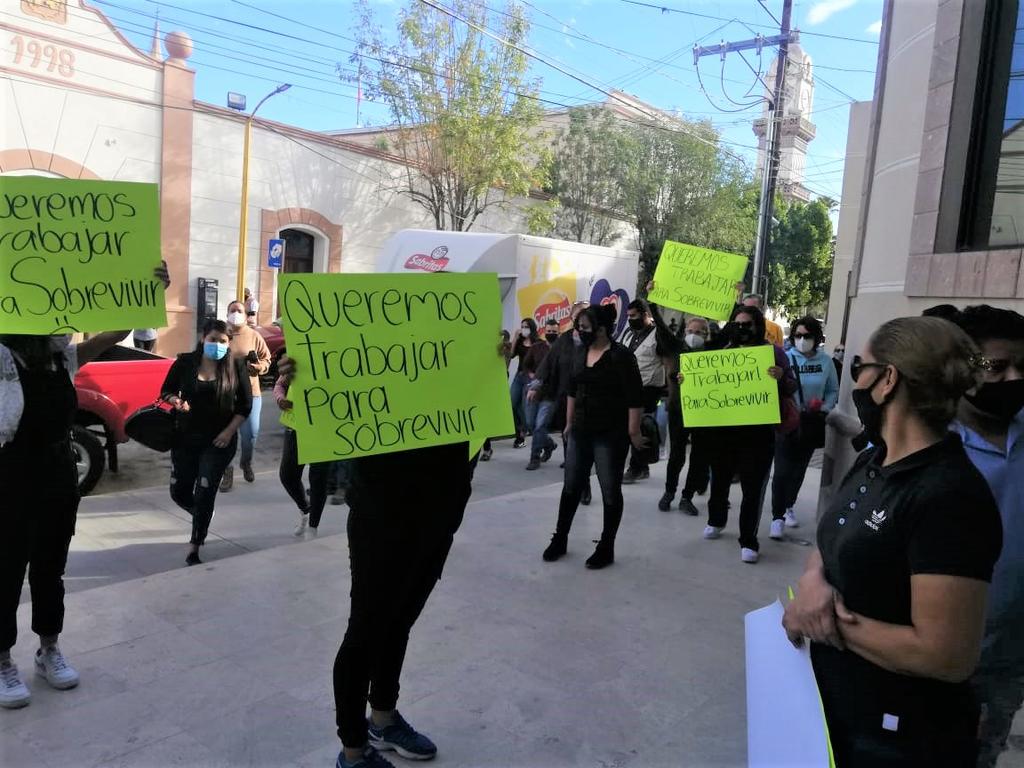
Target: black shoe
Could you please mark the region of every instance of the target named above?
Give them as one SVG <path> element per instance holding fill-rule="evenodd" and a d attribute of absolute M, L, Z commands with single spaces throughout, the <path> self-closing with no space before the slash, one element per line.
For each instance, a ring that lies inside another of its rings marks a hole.
<path fill-rule="evenodd" d="M 634 484 L 638 478 L 638 475 L 631 469 L 627 469 L 623 476 L 622 485 Z"/>
<path fill-rule="evenodd" d="M 689 516 L 698 516 L 699 514 L 698 510 L 691 499 L 685 496 L 682 496 L 679 502 L 679 506 L 678 507 L 680 511 Z"/>
<path fill-rule="evenodd" d="M 592 494 L 589 487 L 585 489 L 581 497 L 581 504 L 588 506 L 591 504 L 592 498 Z"/>
<path fill-rule="evenodd" d="M 186 558 L 186 566 L 192 566 L 202 564 L 202 561 L 199 556 L 198 552 L 190 552 Z"/>
<path fill-rule="evenodd" d="M 541 460 L 537 457 L 533 456 L 530 460 L 527 466 L 526 465 L 526 470 L 531 471 L 539 469 L 541 465 Z"/>
<path fill-rule="evenodd" d="M 544 448 L 541 457 L 541 461 L 546 463 L 551 457 L 558 446 L 554 441 L 549 441 L 548 445 Z"/>
<path fill-rule="evenodd" d="M 614 563 L 614 545 L 598 541 L 594 552 L 591 557 L 586 560 L 586 567 L 590 569 L 600 569 L 605 567 Z"/>
<path fill-rule="evenodd" d="M 645 479 L 649 479 L 650 475 L 649 468 L 645 467 L 639 474 L 637 479 L 643 480 Z"/>
<path fill-rule="evenodd" d="M 660 499 L 658 503 L 658 509 L 661 511 L 669 511 L 674 497 L 674 493 L 666 491 Z"/>
<path fill-rule="evenodd" d="M 480 461 L 490 461 L 493 453 L 492 449 L 485 448 L 481 451 L 480 456 Z"/>
<path fill-rule="evenodd" d="M 525 447 L 526 442 L 524 437 L 515 437 L 513 444 L 513 449 L 519 449 Z"/>
<path fill-rule="evenodd" d="M 545 562 L 553 562 L 559 559 L 567 553 L 567 536 L 562 536 L 557 533 L 553 535 L 550 543 L 543 553 L 542 557 Z"/>

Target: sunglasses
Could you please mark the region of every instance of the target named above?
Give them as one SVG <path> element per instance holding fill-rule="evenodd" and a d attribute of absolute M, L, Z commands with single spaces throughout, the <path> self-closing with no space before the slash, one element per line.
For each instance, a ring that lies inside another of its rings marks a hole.
<path fill-rule="evenodd" d="M 860 355 L 855 355 L 849 369 L 853 381 L 857 382 L 863 370 L 867 368 L 887 368 L 886 364 L 879 363 L 865 362 L 862 359 Z"/>
<path fill-rule="evenodd" d="M 795 339 L 813 339 L 816 337 L 810 333 L 795 333 L 794 336 Z"/>
<path fill-rule="evenodd" d="M 996 374 L 1002 374 L 1012 365 L 1019 370 L 1024 370 L 1024 358 L 1012 360 L 1010 359 L 988 358 L 979 355 L 973 358 L 971 362 L 979 369 L 987 373 Z"/>

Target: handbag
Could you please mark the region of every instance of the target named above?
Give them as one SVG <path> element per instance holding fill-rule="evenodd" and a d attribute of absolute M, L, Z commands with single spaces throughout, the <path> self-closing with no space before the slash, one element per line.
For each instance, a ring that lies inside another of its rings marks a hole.
<path fill-rule="evenodd" d="M 799 410 L 799 422 L 800 438 L 802 442 L 817 449 L 824 447 L 826 440 L 826 422 L 827 414 L 821 411 L 811 412 L 804 410 Z M 799 371 L 799 367 L 796 363 L 794 357 L 789 358 L 795 374 L 801 403 L 806 403 L 802 387 L 802 383 Z"/>
<path fill-rule="evenodd" d="M 132 439 L 153 450 L 160 452 L 167 452 L 174 446 L 177 421 L 177 412 L 172 405 L 161 399 L 151 404 L 138 409 L 128 418 L 125 424 L 126 434 Z"/>

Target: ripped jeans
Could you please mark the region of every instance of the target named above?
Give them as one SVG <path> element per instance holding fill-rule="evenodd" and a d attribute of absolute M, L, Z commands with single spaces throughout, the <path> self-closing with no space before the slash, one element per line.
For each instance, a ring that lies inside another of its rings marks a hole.
<path fill-rule="evenodd" d="M 172 468 L 170 483 L 171 499 L 192 516 L 192 530 L 190 543 L 198 545 L 204 544 L 214 512 L 215 499 L 225 470 L 233 458 L 237 448 L 237 434 L 225 448 L 219 448 L 213 445 L 212 438 L 200 438 L 192 436 L 182 436 L 171 452 Z"/>

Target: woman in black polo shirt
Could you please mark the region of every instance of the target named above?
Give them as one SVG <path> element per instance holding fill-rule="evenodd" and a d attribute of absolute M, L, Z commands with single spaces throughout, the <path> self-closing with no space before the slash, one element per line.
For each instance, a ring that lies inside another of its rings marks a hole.
<path fill-rule="evenodd" d="M 584 491 L 588 486 L 591 467 L 595 467 L 603 497 L 604 525 L 601 537 L 593 554 L 586 562 L 587 568 L 600 569 L 614 562 L 614 542 L 623 512 L 622 478 L 630 443 L 642 449 L 646 443 L 640 432 L 642 408 L 642 382 L 635 356 L 612 339 L 616 317 L 614 305 L 590 306 L 577 318 L 576 327 L 585 349 L 576 360 L 570 382 L 566 408 L 567 440 L 565 479 L 560 501 L 556 531 L 542 556 L 545 561 L 555 561 L 567 552 L 567 537 Z"/>
<path fill-rule="evenodd" d="M 951 323 L 935 318 L 901 318 L 882 325 L 849 367 L 855 382 L 854 402 L 873 448 L 863 453 L 841 485 L 818 527 L 818 547 L 801 579 L 797 598 L 787 606 L 783 625 L 794 644 L 808 637 L 837 764 L 843 768 L 901 766 L 974 766 L 978 715 L 967 682 L 978 660 L 988 584 L 1001 547 L 1001 526 L 996 504 L 983 477 L 970 462 L 958 437 L 946 431 L 962 395 L 976 385 L 974 362 L 977 351 L 970 339 Z"/>

